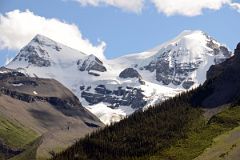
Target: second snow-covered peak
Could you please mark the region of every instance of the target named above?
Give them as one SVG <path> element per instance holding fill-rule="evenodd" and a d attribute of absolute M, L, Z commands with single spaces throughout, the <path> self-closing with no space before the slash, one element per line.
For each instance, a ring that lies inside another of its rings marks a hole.
<path fill-rule="evenodd" d="M 167 46 L 172 45 L 178 44 L 178 43 L 186 46 L 190 44 L 189 41 L 192 41 L 205 42 L 207 37 L 206 35 L 208 35 L 202 31 L 198 30 L 193 30 L 195 31 L 189 30 L 185 30 L 178 35 L 178 36 L 173 39 L 162 44 L 148 51 L 152 52 L 157 51 L 158 51 L 163 48 Z"/>
<path fill-rule="evenodd" d="M 225 47 L 226 46 L 221 44 L 211 37 L 202 31 L 196 30 L 198 31 L 192 31 L 188 30 L 184 31 L 178 36 L 174 39 L 155 48 L 150 51 L 154 53 L 152 58 L 167 57 L 176 61 L 183 63 L 191 63 L 199 61 L 199 59 L 203 59 L 209 56 L 215 56 L 215 60 L 217 64 L 218 63 L 222 61 L 222 57 L 224 59 L 230 57 L 232 53 Z"/>
<path fill-rule="evenodd" d="M 118 63 L 125 67 L 133 67 L 141 71 L 147 71 L 152 73 L 151 77 L 155 77 L 154 81 L 155 79 L 159 84 L 174 86 L 178 87 L 182 87 L 186 89 L 196 86 L 204 82 L 206 78 L 206 72 L 211 65 L 217 64 L 223 61 L 231 56 L 232 54 L 228 49 L 228 48 L 221 44 L 205 33 L 201 31 L 183 31 L 180 35 L 173 39 L 155 48 L 145 52 L 134 54 L 129 55 L 125 56 L 115 59 L 113 63 Z"/>

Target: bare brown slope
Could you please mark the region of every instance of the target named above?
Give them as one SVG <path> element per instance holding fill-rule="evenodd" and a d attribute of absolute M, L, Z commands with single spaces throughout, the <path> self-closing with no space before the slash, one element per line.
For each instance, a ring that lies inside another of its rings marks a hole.
<path fill-rule="evenodd" d="M 0 101 L 0 113 L 13 120 L 17 121 L 23 125 L 37 132 L 42 138 L 42 142 L 37 152 L 37 157 L 45 157 L 49 156 L 48 152 L 52 150 L 56 150 L 64 148 L 70 145 L 83 136 L 93 131 L 99 127 L 104 125 L 92 114 L 81 105 L 77 97 L 73 95 L 70 91 L 58 82 L 54 80 L 34 78 L 30 78 L 20 73 L 1 68 L 0 71 L 0 88 L 1 92 Z"/>

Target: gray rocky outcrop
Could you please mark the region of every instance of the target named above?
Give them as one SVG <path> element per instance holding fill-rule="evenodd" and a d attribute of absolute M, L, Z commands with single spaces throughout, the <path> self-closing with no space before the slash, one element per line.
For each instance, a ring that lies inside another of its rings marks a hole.
<path fill-rule="evenodd" d="M 89 56 L 85 59 L 81 59 L 77 61 L 78 69 L 81 71 L 96 71 L 103 72 L 107 71 L 106 67 L 103 65 L 102 61 L 99 60 L 96 56 L 92 55 Z M 92 73 L 92 75 L 98 76 L 97 73 L 93 74 L 94 72 L 89 72 Z"/>
<path fill-rule="evenodd" d="M 141 76 L 138 72 L 138 71 L 133 68 L 127 68 L 123 70 L 119 75 L 120 78 L 141 78 Z"/>
<path fill-rule="evenodd" d="M 87 87 L 81 87 L 84 91 L 82 92 L 81 97 L 83 98 L 91 105 L 97 104 L 101 102 L 108 103 L 110 108 L 116 108 L 120 106 L 131 106 L 131 108 L 135 109 L 139 109 L 144 107 L 145 106 L 147 102 L 144 99 L 145 96 L 144 95 L 142 90 L 137 88 L 128 87 L 124 88 L 122 87 L 118 87 L 118 89 L 114 90 L 107 89 L 106 86 L 102 85 L 98 85 L 95 89 L 95 93 L 92 93 L 86 90 L 83 89 Z"/>

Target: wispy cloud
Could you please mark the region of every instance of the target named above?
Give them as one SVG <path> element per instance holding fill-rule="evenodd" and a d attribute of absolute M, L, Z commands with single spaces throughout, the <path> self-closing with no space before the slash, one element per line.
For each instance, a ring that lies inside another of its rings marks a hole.
<path fill-rule="evenodd" d="M 13 10 L 15 11 L 8 12 L 3 15 L 0 14 L 0 49 L 4 49 L 19 50 L 25 45 L 37 34 L 41 34 L 46 36 L 54 40 L 86 53 L 87 54 L 94 54 L 101 58 L 104 57 L 103 53 L 106 44 L 104 42 L 100 42 L 96 47 L 87 39 L 83 37 L 79 29 L 75 24 L 71 24 L 61 21 L 57 19 L 50 19 L 36 15 L 32 12 L 28 10 L 22 12 L 18 10 Z"/>
<path fill-rule="evenodd" d="M 167 15 L 168 16 L 177 15 L 190 16 L 194 16 L 201 15 L 204 9 L 219 10 L 223 5 L 228 4 L 232 1 L 230 0 L 151 0 L 156 7 L 158 11 Z"/>
<path fill-rule="evenodd" d="M 187 16 L 191 17 L 201 15 L 205 9 L 213 10 L 217 10 L 221 9 L 224 5 L 228 5 L 235 9 L 239 11 L 240 10 L 239 3 L 233 3 L 233 0 L 72 0 L 79 3 L 83 6 L 93 6 L 97 7 L 106 6 L 111 6 L 119 8 L 123 10 L 130 11 L 136 13 L 141 13 L 144 9 L 145 8 L 149 8 L 145 5 L 153 4 L 159 13 L 162 13 L 168 16 L 178 15 Z M 149 2 L 151 3 L 146 3 Z"/>
<path fill-rule="evenodd" d="M 230 5 L 233 9 L 237 10 L 240 14 L 240 3 L 231 3 Z"/>
<path fill-rule="evenodd" d="M 83 6 L 91 5 L 94 6 L 102 6 L 107 5 L 112 6 L 123 9 L 123 10 L 128 11 L 134 12 L 136 13 L 140 13 L 142 11 L 144 4 L 144 0 L 73 0 L 78 2 Z"/>

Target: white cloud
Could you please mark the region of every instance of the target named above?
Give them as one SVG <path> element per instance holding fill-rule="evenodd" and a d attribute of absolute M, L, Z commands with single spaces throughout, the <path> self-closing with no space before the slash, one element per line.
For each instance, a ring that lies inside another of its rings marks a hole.
<path fill-rule="evenodd" d="M 204 8 L 205 9 L 218 10 L 225 4 L 230 4 L 231 2 L 231 0 L 151 0 L 152 2 L 156 7 L 158 11 L 167 15 L 168 16 L 176 15 L 193 16 L 201 15 Z"/>
<path fill-rule="evenodd" d="M 228 5 L 240 12 L 240 4 L 238 3 L 233 3 L 233 0 L 72 0 L 78 2 L 83 6 L 89 6 L 89 5 L 97 7 L 100 6 L 111 6 L 123 9 L 124 10 L 133 12 L 137 13 L 141 13 L 144 7 L 150 3 L 146 3 L 144 2 L 149 2 L 153 3 L 156 8 L 159 12 L 164 14 L 168 16 L 179 15 L 187 16 L 191 17 L 194 16 L 201 15 L 204 9 L 214 10 L 218 10 L 222 8 L 224 5 Z"/>
<path fill-rule="evenodd" d="M 233 9 L 237 10 L 240 14 L 240 3 L 231 3 L 230 5 Z"/>
<path fill-rule="evenodd" d="M 46 36 L 56 41 L 64 44 L 73 48 L 81 51 L 87 54 L 94 54 L 100 58 L 104 58 L 103 51 L 104 53 L 105 43 L 101 42 L 96 46 L 90 43 L 88 39 L 84 39 L 78 27 L 74 24 L 70 24 L 66 23 L 54 18 L 50 19 L 36 15 L 28 10 L 22 12 L 18 10 L 13 10 L 15 11 L 8 12 L 4 15 L 0 15 L 0 49 L 5 49 L 18 50 L 25 46 L 36 34 L 41 34 Z"/>
<path fill-rule="evenodd" d="M 80 3 L 80 4 L 84 6 L 89 5 L 96 6 L 107 5 L 112 6 L 123 9 L 123 10 L 128 11 L 134 12 L 136 13 L 140 13 L 142 10 L 144 6 L 144 0 L 74 0 L 76 1 Z"/>

